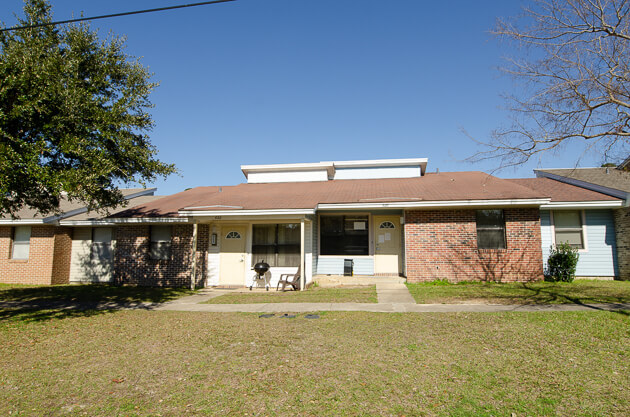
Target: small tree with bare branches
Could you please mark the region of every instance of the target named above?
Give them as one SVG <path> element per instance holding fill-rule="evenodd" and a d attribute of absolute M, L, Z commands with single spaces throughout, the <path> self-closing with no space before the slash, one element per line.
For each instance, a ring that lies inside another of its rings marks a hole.
<path fill-rule="evenodd" d="M 501 69 L 515 78 L 519 92 L 506 97 L 512 119 L 508 126 L 493 131 L 490 141 L 482 141 L 483 149 L 470 160 L 499 159 L 502 167 L 519 165 L 544 152 L 556 150 L 564 146 L 582 146 L 600 153 L 605 160 L 622 161 L 629 155 L 630 146 L 630 0 L 534 0 L 530 7 L 525 7 L 519 17 L 507 20 L 499 19 L 493 34 L 517 48 L 517 56 L 507 58 L 507 65 Z"/>

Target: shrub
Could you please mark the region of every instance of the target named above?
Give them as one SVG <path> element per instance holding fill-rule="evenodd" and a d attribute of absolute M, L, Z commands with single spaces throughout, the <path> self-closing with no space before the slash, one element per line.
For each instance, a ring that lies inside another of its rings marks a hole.
<path fill-rule="evenodd" d="M 549 280 L 553 281 L 572 282 L 575 277 L 576 268 L 579 257 L 578 250 L 572 247 L 566 242 L 554 246 L 551 246 L 550 255 L 548 259 L 548 276 Z"/>

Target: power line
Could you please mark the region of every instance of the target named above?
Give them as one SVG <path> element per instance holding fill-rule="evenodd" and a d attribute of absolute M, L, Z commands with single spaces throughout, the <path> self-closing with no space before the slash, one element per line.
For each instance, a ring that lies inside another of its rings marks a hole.
<path fill-rule="evenodd" d="M 91 17 L 72 19 L 61 21 L 52 22 L 16 27 L 0 29 L 0 32 L 10 31 L 41 27 L 58 25 L 63 24 L 85 21 L 132 15 L 139 14 L 185 8 L 221 3 L 232 2 L 237 0 L 215 0 L 211 1 L 207 1 L 195 3 L 180 5 L 157 8 L 111 14 Z"/>

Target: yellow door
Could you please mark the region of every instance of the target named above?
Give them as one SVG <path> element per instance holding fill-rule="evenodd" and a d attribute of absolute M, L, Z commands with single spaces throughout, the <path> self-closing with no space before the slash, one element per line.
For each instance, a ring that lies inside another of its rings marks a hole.
<path fill-rule="evenodd" d="M 400 273 L 402 260 L 400 255 L 401 251 L 400 216 L 373 216 L 373 226 L 375 233 L 375 239 L 374 268 L 376 274 L 388 274 L 397 275 Z"/>
<path fill-rule="evenodd" d="M 220 281 L 218 285 L 245 286 L 245 248 L 246 226 L 224 226 L 221 231 L 220 254 Z"/>

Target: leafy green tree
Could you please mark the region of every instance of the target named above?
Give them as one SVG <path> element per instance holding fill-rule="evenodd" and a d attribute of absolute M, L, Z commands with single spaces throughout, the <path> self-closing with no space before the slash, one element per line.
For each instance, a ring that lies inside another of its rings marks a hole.
<path fill-rule="evenodd" d="M 87 24 L 63 26 L 45 26 L 0 32 L 0 214 L 14 214 L 22 207 L 29 206 L 43 213 L 57 212 L 61 196 L 84 203 L 91 208 L 107 208 L 122 204 L 124 200 L 117 185 L 137 182 L 144 184 L 176 172 L 175 166 L 158 161 L 156 148 L 151 144 L 148 135 L 154 124 L 148 111 L 152 106 L 148 96 L 156 84 L 150 81 L 151 75 L 140 63 L 124 53 L 124 39 L 112 36 L 103 41 Z M 19 19 L 18 27 L 52 22 L 51 6 L 47 0 L 25 0 L 24 18 Z"/>

